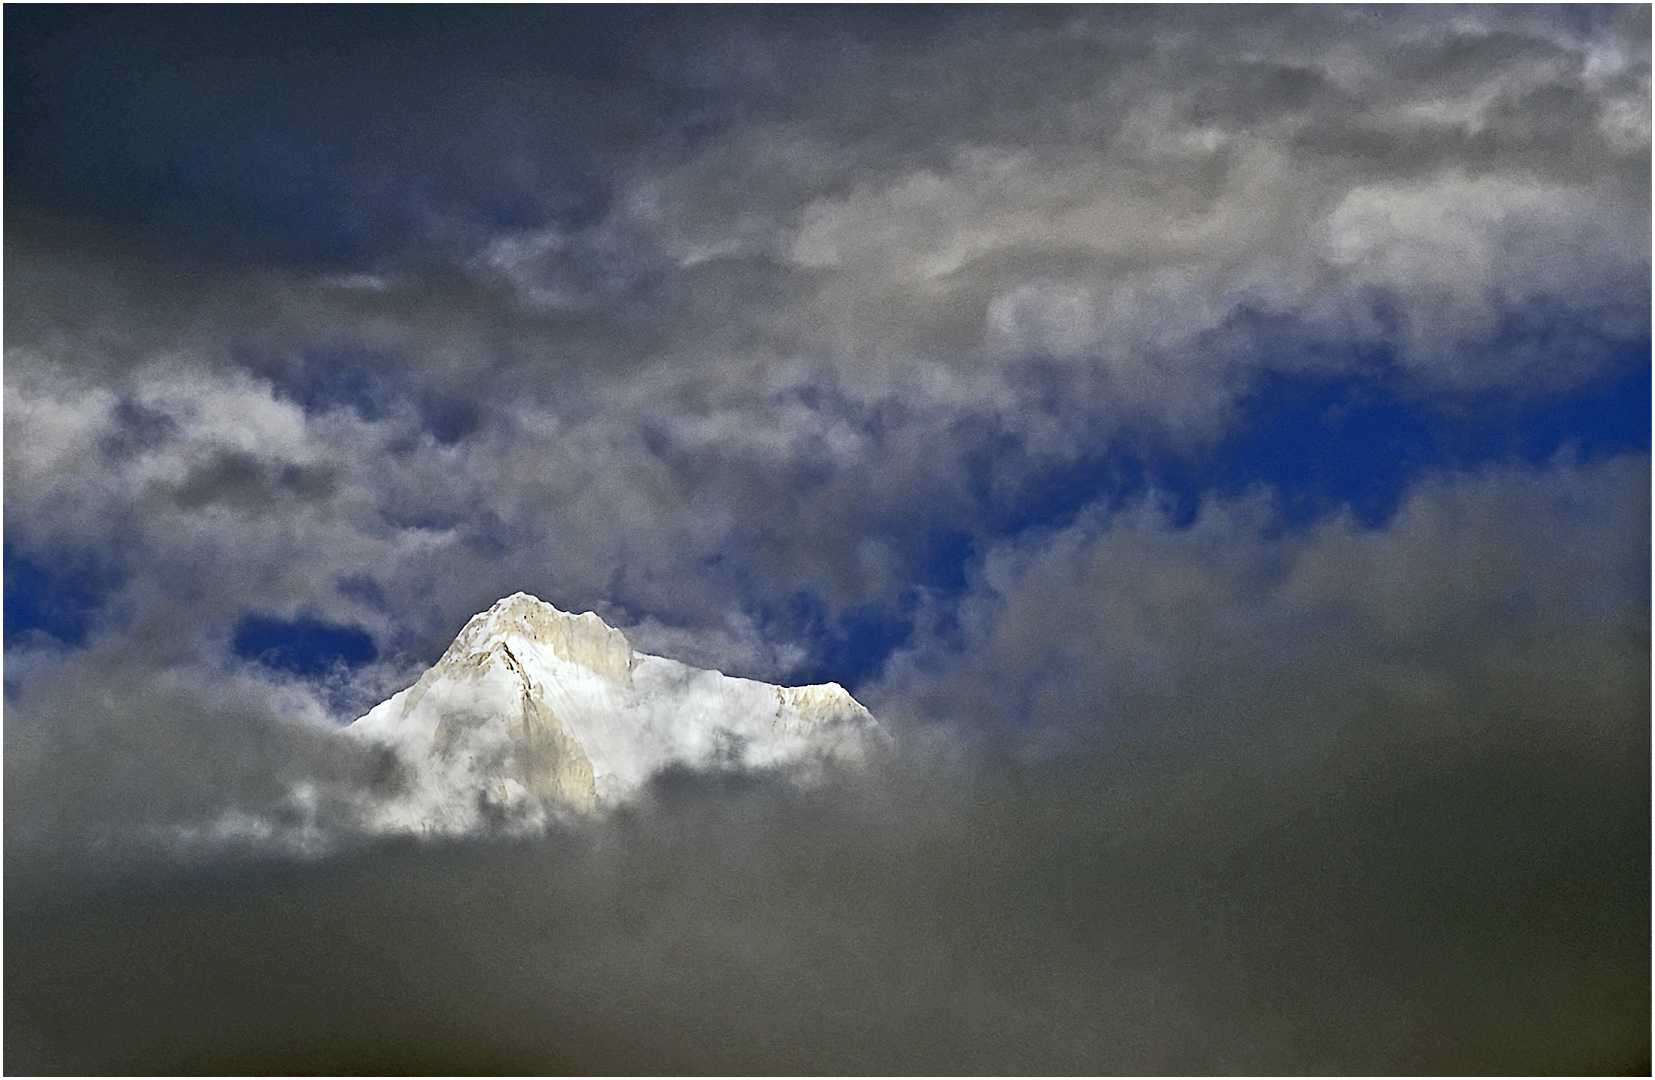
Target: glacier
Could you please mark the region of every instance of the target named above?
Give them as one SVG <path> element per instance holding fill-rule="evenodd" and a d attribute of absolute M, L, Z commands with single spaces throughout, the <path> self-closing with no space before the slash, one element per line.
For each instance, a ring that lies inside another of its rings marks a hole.
<path fill-rule="evenodd" d="M 625 635 L 589 611 L 575 616 L 519 591 L 468 621 L 446 653 L 414 683 L 345 727 L 346 735 L 393 751 L 400 771 L 393 792 L 366 811 L 372 831 L 460 835 L 495 825 L 530 829 L 559 814 L 599 811 L 625 803 L 663 768 L 778 770 L 808 784 L 832 761 L 857 763 L 892 740 L 867 709 L 836 683 L 786 687 L 726 675 L 633 650 Z"/>

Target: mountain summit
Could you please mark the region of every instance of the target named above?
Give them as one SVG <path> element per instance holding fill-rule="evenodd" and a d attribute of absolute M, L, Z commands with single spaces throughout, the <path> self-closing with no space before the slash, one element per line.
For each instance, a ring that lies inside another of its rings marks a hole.
<path fill-rule="evenodd" d="M 634 651 L 625 636 L 590 612 L 574 616 L 520 591 L 469 620 L 444 655 L 416 684 L 375 707 L 346 729 L 351 735 L 391 747 L 404 768 L 398 793 L 378 809 L 377 827 L 389 831 L 464 833 L 488 821 L 533 822 L 555 807 L 591 809 L 622 802 L 659 769 L 676 764 L 697 768 L 792 768 L 806 773 L 825 758 L 857 760 L 887 737 L 868 711 L 835 682 L 794 688 L 737 678 Z"/>

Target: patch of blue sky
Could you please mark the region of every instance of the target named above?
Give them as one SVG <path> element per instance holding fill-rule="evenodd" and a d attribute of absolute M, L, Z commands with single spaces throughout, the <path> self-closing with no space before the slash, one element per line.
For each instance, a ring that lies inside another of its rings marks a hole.
<path fill-rule="evenodd" d="M 26 556 L 9 543 L 4 548 L 4 640 L 6 647 L 48 641 L 71 647 L 82 646 L 93 629 L 109 592 L 120 583 L 120 575 L 86 555 L 66 556 L 51 559 L 32 553 Z"/>
<path fill-rule="evenodd" d="M 483 407 L 469 397 L 444 390 L 422 389 L 409 382 L 405 361 L 380 349 L 358 345 L 317 346 L 274 357 L 251 357 L 243 360 L 250 369 L 270 381 L 277 395 L 298 405 L 309 417 L 344 408 L 370 423 L 384 419 L 406 404 L 422 429 L 443 445 L 453 445 L 477 431 L 485 420 Z"/>
<path fill-rule="evenodd" d="M 388 374 L 394 367 L 394 360 L 371 349 L 343 346 L 307 349 L 264 362 L 255 362 L 252 366 L 271 381 L 277 393 L 301 407 L 309 417 L 341 407 L 350 409 L 365 421 L 379 420 L 389 413 L 400 391 L 395 379 Z"/>
<path fill-rule="evenodd" d="M 1254 383 L 1226 437 L 1197 454 L 1160 448 L 1152 438 L 1121 439 L 1069 465 L 1036 477 L 1017 489 L 992 495 L 980 485 L 990 531 L 1004 535 L 1069 525 L 1082 510 L 1125 506 L 1153 492 L 1160 496 L 1172 524 L 1181 528 L 1195 521 L 1201 499 L 1263 489 L 1278 498 L 1284 524 L 1297 527 L 1346 510 L 1367 528 L 1381 527 L 1390 519 L 1413 483 L 1430 470 L 1473 470 L 1489 464 L 1541 465 L 1563 451 L 1595 456 L 1649 449 L 1651 404 L 1650 341 L 1646 339 L 1618 350 L 1621 360 L 1608 374 L 1561 393 L 1541 395 L 1506 391 L 1428 396 L 1402 384 L 1356 376 L 1309 376 L 1270 372 Z"/>
<path fill-rule="evenodd" d="M 372 636 L 357 626 L 332 624 L 309 616 L 286 620 L 249 613 L 240 620 L 232 644 L 235 654 L 271 669 L 306 678 L 325 675 L 339 667 L 356 667 L 377 660 L 379 653 Z"/>
<path fill-rule="evenodd" d="M 777 609 L 766 612 L 765 624 L 793 639 L 809 642 L 811 660 L 790 674 L 790 682 L 804 684 L 836 681 L 853 693 L 864 684 L 878 677 L 890 655 L 912 638 L 915 626 L 912 615 L 916 594 L 910 588 L 893 603 L 876 601 L 855 605 L 833 613 L 820 599 L 805 591 L 797 592 Z"/>

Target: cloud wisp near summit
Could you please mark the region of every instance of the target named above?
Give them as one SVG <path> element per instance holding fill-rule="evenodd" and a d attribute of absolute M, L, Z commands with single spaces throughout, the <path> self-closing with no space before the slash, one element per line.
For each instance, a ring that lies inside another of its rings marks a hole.
<path fill-rule="evenodd" d="M 9 6 L 5 32 L 5 1066 L 8 1072 L 1648 1073 L 1650 1046 L 1650 19 L 1648 7 L 99 7 Z"/>

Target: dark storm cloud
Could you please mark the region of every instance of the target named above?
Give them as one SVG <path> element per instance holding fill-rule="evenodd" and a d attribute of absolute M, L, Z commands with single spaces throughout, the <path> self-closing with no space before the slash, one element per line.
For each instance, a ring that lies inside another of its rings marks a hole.
<path fill-rule="evenodd" d="M 602 209 L 603 189 L 583 148 L 601 129 L 606 110 L 548 103 L 540 85 L 579 94 L 585 81 L 624 73 L 624 48 L 605 59 L 602 49 L 559 45 L 594 29 L 615 31 L 630 20 L 579 14 L 533 19 L 534 41 L 525 40 L 522 12 L 480 18 L 460 12 L 202 11 L 183 19 L 86 8 L 71 15 L 21 14 L 10 23 L 7 120 L 8 198 L 69 208 L 121 225 L 183 232 L 187 239 L 258 256 L 347 265 L 370 258 L 437 212 L 492 227 L 587 219 Z M 500 92 L 478 98 L 467 90 L 480 76 L 499 81 Z"/>
<path fill-rule="evenodd" d="M 173 496 L 180 509 L 194 511 L 212 503 L 226 503 L 243 510 L 262 510 L 283 494 L 305 499 L 325 498 L 333 492 L 332 471 L 324 467 L 308 468 L 289 464 L 274 474 L 261 467 L 257 460 L 246 454 L 230 453 L 191 469 Z"/>
<path fill-rule="evenodd" d="M 1195 776 L 1173 765 L 1078 759 L 1053 768 L 968 771 L 919 761 L 843 793 L 807 796 L 754 779 L 662 778 L 645 806 L 602 824 L 525 843 L 383 850 L 309 867 L 231 864 L 62 898 L 10 885 L 7 914 L 7 1065 L 9 1070 L 648 1072 L 1290 1072 L 1622 1071 L 1647 1056 L 1647 963 L 1614 942 L 1647 939 L 1647 878 L 1619 857 L 1643 839 L 1636 773 L 1529 762 L 1469 770 L 1426 764 L 1335 785 L 1293 789 L 1261 807 L 1244 775 Z"/>

